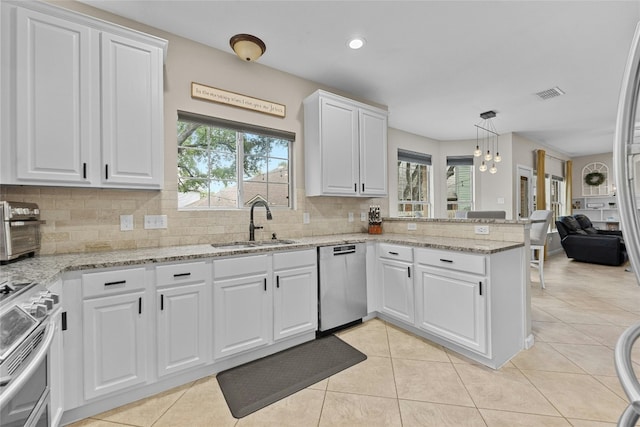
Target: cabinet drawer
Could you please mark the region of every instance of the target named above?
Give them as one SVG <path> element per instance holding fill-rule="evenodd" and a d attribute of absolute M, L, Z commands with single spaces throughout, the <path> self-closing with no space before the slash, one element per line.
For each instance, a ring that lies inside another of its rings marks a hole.
<path fill-rule="evenodd" d="M 145 268 L 135 268 L 132 269 L 94 273 L 87 273 L 82 275 L 82 279 L 83 297 L 86 298 L 94 296 L 102 296 L 116 293 L 120 293 L 145 288 Z"/>
<path fill-rule="evenodd" d="M 317 254 L 316 250 L 302 250 L 304 251 L 280 252 L 274 253 L 273 258 L 273 267 L 275 271 L 290 268 L 309 266 L 315 265 L 317 260 Z"/>
<path fill-rule="evenodd" d="M 413 262 L 413 248 L 404 246 L 396 245 L 392 244 L 380 243 L 379 246 L 379 258 L 386 258 L 400 261 Z"/>
<path fill-rule="evenodd" d="M 156 267 L 156 283 L 158 286 L 205 281 L 209 270 L 208 265 L 204 262 L 196 262 L 194 263 L 185 263 L 168 265 L 164 265 Z"/>
<path fill-rule="evenodd" d="M 468 273 L 481 275 L 485 275 L 485 256 L 458 252 L 427 249 L 416 249 L 416 263 L 442 268 L 461 271 Z"/>
<path fill-rule="evenodd" d="M 245 276 L 253 274 L 267 273 L 268 269 L 268 255 L 257 255 L 255 256 L 250 256 L 233 258 L 218 260 L 214 260 L 214 278 L 216 279 L 239 276 Z"/>

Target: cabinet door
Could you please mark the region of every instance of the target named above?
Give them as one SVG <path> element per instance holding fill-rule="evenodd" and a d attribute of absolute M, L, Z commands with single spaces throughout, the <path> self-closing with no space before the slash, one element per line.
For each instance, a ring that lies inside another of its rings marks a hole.
<path fill-rule="evenodd" d="M 271 340 L 272 322 L 271 318 L 272 314 L 271 292 L 267 282 L 267 274 L 262 274 L 236 278 L 214 280 L 214 358 L 224 357 L 268 344 Z"/>
<path fill-rule="evenodd" d="M 66 21 L 31 10 L 16 8 L 16 128 L 15 151 L 17 182 L 30 181 L 69 183 L 76 185 L 88 185 L 86 165 L 90 160 L 90 142 L 95 139 L 91 129 L 99 123 L 92 123 L 91 111 L 95 110 L 97 91 L 90 77 L 93 65 L 91 41 L 93 33 L 88 27 Z"/>
<path fill-rule="evenodd" d="M 403 321 L 413 324 L 414 320 L 414 297 L 411 264 L 383 259 L 379 259 L 380 265 L 380 269 L 381 311 L 386 314 Z"/>
<path fill-rule="evenodd" d="M 157 314 L 158 358 L 158 374 L 161 376 L 205 363 L 206 359 L 206 331 L 207 321 L 206 312 L 207 308 L 206 287 L 204 282 L 188 285 L 184 285 L 157 290 L 157 297 L 158 310 Z"/>
<path fill-rule="evenodd" d="M 484 279 L 475 280 L 441 276 L 426 268 L 418 267 L 418 319 L 416 323 L 418 327 L 480 353 L 487 353 L 487 344 L 486 295 L 488 290 Z"/>
<path fill-rule="evenodd" d="M 64 355 L 62 329 L 62 313 L 60 309 L 55 314 L 55 334 L 49 352 L 50 380 L 50 417 L 51 425 L 55 426 L 59 425 L 63 412 L 64 408 Z"/>
<path fill-rule="evenodd" d="M 306 267 L 275 272 L 274 309 L 274 340 L 283 339 L 302 332 L 315 331 L 317 327 L 318 315 L 317 294 L 317 269 L 313 267 Z"/>
<path fill-rule="evenodd" d="M 83 301 L 84 337 L 84 396 L 87 400 L 129 387 L 146 382 L 147 348 L 145 338 L 147 334 L 146 315 L 143 304 L 143 292 L 115 295 Z"/>
<path fill-rule="evenodd" d="M 162 51 L 158 48 L 104 32 L 101 35 L 102 81 L 102 103 L 103 181 L 106 185 L 160 188 L 162 186 L 164 150 L 162 96 Z"/>
<path fill-rule="evenodd" d="M 322 148 L 322 181 L 323 193 L 341 195 L 358 195 L 359 176 L 358 171 L 359 166 L 358 151 L 358 109 L 354 106 L 329 99 L 321 99 L 320 131 Z"/>
<path fill-rule="evenodd" d="M 359 118 L 359 130 L 360 166 L 359 170 L 360 176 L 360 193 L 363 195 L 374 196 L 387 196 L 387 117 L 381 114 L 371 111 L 360 109 Z"/>

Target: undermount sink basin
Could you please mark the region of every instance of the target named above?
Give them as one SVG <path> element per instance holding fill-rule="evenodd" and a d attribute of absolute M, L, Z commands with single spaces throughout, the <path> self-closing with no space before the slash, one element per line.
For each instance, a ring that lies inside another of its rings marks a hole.
<path fill-rule="evenodd" d="M 219 249 L 243 249 L 259 247 L 276 246 L 288 245 L 297 243 L 296 241 L 290 240 L 277 239 L 273 240 L 255 241 L 245 241 L 228 243 L 212 244 L 213 247 Z"/>

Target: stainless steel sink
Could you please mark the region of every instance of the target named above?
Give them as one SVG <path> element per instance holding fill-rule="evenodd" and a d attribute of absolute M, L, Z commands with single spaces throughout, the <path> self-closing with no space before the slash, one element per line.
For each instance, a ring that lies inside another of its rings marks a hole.
<path fill-rule="evenodd" d="M 269 240 L 259 241 L 243 241 L 228 243 L 212 244 L 213 247 L 217 249 L 226 249 L 230 250 L 237 249 L 243 249 L 260 247 L 277 246 L 296 244 L 297 242 L 292 240 L 274 239 Z"/>

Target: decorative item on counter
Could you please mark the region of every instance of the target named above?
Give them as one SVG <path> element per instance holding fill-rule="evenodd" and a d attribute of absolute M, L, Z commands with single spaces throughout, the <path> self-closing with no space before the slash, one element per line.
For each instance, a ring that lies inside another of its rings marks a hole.
<path fill-rule="evenodd" d="M 380 206 L 369 206 L 369 219 L 368 234 L 382 234 L 382 222 L 381 215 Z"/>

